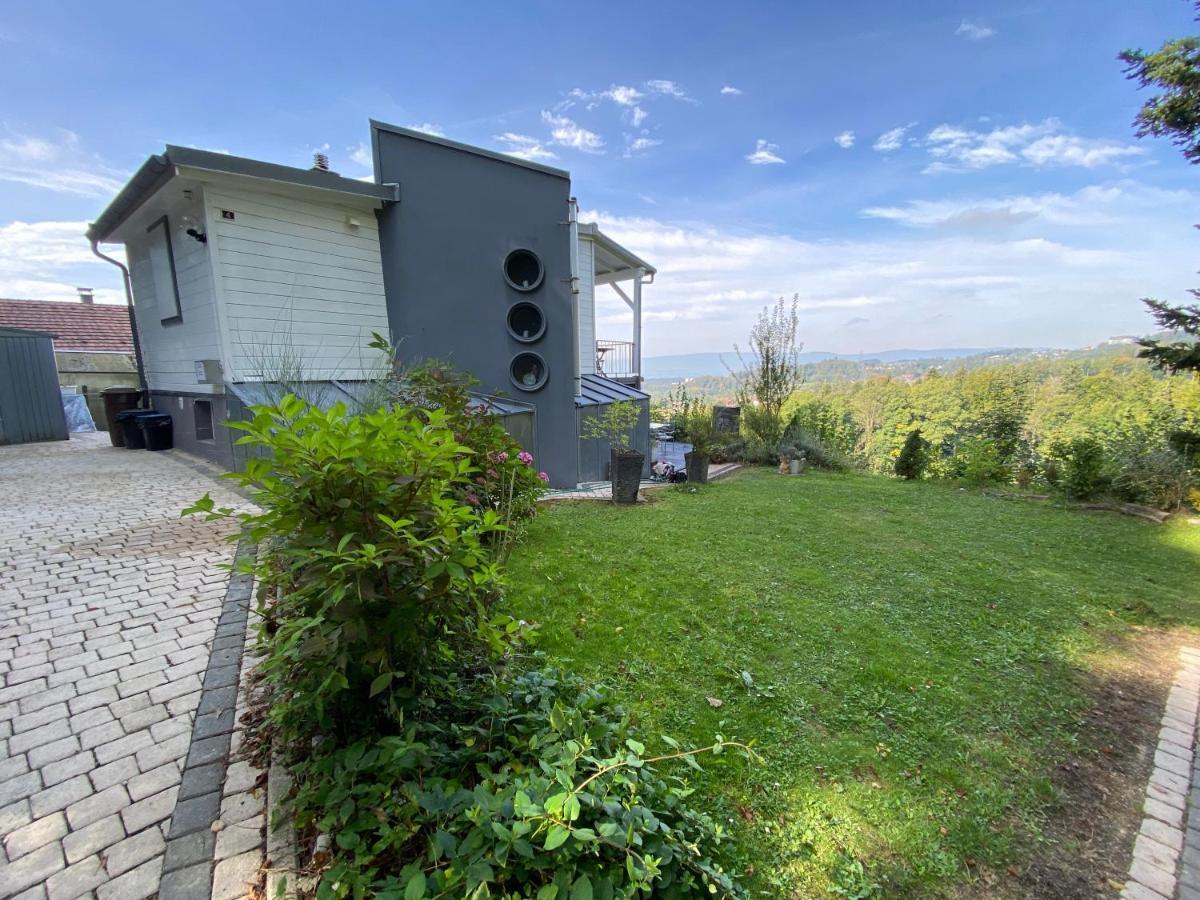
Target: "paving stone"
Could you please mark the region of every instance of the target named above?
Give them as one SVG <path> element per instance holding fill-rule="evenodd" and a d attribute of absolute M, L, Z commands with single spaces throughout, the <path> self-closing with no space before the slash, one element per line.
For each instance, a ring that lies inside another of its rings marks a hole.
<path fill-rule="evenodd" d="M 171 787 L 157 794 L 132 804 L 121 811 L 121 817 L 126 829 L 129 833 L 134 833 L 149 825 L 156 823 L 170 817 L 175 806 L 177 787 Z"/>
<path fill-rule="evenodd" d="M 1184 814 L 1182 809 L 1163 802 L 1148 795 L 1144 802 L 1143 810 L 1145 815 L 1161 821 L 1172 828 L 1182 829 L 1184 822 Z"/>
<path fill-rule="evenodd" d="M 72 829 L 78 829 L 127 808 L 131 802 L 126 788 L 122 785 L 114 786 L 93 794 L 67 807 L 66 815 Z"/>
<path fill-rule="evenodd" d="M 226 795 L 248 791 L 255 787 L 262 772 L 247 761 L 238 761 L 229 765 L 226 773 L 223 791 Z"/>
<path fill-rule="evenodd" d="M 13 861 L 44 846 L 51 841 L 59 841 L 67 832 L 67 822 L 62 812 L 57 812 L 32 822 L 7 834 L 3 841 L 4 848 L 9 860 Z"/>
<path fill-rule="evenodd" d="M 219 793 L 225 780 L 225 769 L 222 762 L 215 762 L 207 765 L 189 768 L 184 771 L 179 793 L 179 799 L 189 799 L 208 794 Z"/>
<path fill-rule="evenodd" d="M 92 770 L 89 776 L 96 790 L 100 791 L 117 784 L 125 783 L 140 772 L 135 757 L 127 756 L 106 765 L 100 766 Z"/>
<path fill-rule="evenodd" d="M 101 885 L 96 892 L 97 900 L 143 900 L 154 895 L 157 891 L 162 865 L 162 857 L 157 857 L 120 876 Z"/>
<path fill-rule="evenodd" d="M 108 848 L 105 854 L 107 872 L 114 877 L 130 870 L 152 858 L 163 854 L 165 850 L 165 841 L 160 831 L 155 828 L 148 828 Z"/>
<path fill-rule="evenodd" d="M 239 900 L 247 895 L 250 886 L 256 881 L 261 864 L 261 854 L 257 851 L 251 851 L 221 861 L 216 865 L 213 876 L 212 900 Z"/>
<path fill-rule="evenodd" d="M 1127 881 L 1121 895 L 1122 900 L 1171 900 L 1171 898 L 1165 896 L 1135 881 Z"/>
<path fill-rule="evenodd" d="M 45 785 L 49 787 L 80 774 L 91 772 L 95 767 L 94 755 L 89 751 L 82 751 L 64 759 L 42 766 L 40 770 Z"/>
<path fill-rule="evenodd" d="M 0 783 L 0 806 L 4 806 L 35 794 L 42 788 L 42 780 L 39 772 L 33 771 L 7 779 Z"/>
<path fill-rule="evenodd" d="M 190 768 L 216 762 L 222 761 L 228 756 L 230 741 L 228 733 L 211 737 L 193 741 L 188 756 L 186 765 Z"/>
<path fill-rule="evenodd" d="M 51 842 L 3 868 L 3 888 L 7 894 L 15 894 L 34 886 L 42 884 L 56 872 L 65 867 L 65 863 L 61 847 L 58 842 Z"/>
<path fill-rule="evenodd" d="M 91 783 L 85 775 L 79 775 L 31 796 L 30 801 L 34 817 L 39 818 L 55 811 L 64 810 L 69 806 L 93 794 Z"/>
<path fill-rule="evenodd" d="M 41 769 L 49 764 L 79 753 L 80 749 L 79 739 L 73 735 L 45 744 L 29 751 L 27 760 L 32 768 Z"/>
<path fill-rule="evenodd" d="M 215 858 L 221 860 L 252 850 L 258 850 L 265 846 L 264 833 L 265 815 L 261 814 L 234 824 L 228 824 L 216 835 Z"/>
<path fill-rule="evenodd" d="M 159 888 L 158 900 L 209 900 L 211 896 L 212 864 L 206 861 L 183 868 L 172 870 L 163 875 Z"/>
<path fill-rule="evenodd" d="M 1175 887 L 1175 878 L 1173 872 L 1166 871 L 1142 860 L 1134 859 L 1129 871 L 1131 879 L 1167 897 L 1173 896 Z"/>
<path fill-rule="evenodd" d="M 1141 834 L 1146 836 L 1170 848 L 1177 854 L 1182 849 L 1183 839 L 1183 834 L 1182 830 L 1153 819 L 1144 819 L 1140 830 Z"/>
<path fill-rule="evenodd" d="M 67 835 L 63 840 L 63 847 L 68 863 L 73 863 L 85 858 L 117 843 L 125 838 L 126 833 L 119 815 L 111 815 Z"/>
<path fill-rule="evenodd" d="M 33 819 L 28 799 L 22 799 L 0 809 L 0 835 L 7 834 L 28 823 Z"/>
<path fill-rule="evenodd" d="M 108 879 L 103 862 L 99 856 L 90 856 L 58 872 L 49 878 L 46 884 L 46 888 L 49 900 L 73 900 L 88 893 Z"/>
<path fill-rule="evenodd" d="M 170 872 L 190 866 L 196 863 L 205 863 L 206 870 L 211 868 L 214 852 L 216 836 L 209 828 L 167 840 L 164 867 L 164 871 Z"/>

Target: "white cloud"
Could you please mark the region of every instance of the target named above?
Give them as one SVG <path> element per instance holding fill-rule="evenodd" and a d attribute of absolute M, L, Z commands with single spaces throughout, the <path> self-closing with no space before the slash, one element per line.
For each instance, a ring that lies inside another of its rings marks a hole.
<path fill-rule="evenodd" d="M 1113 226 L 1135 214 L 1150 214 L 1156 208 L 1187 205 L 1190 195 L 1186 192 L 1165 191 L 1135 182 L 1126 181 L 1110 184 L 1088 186 L 1070 195 L 1054 192 L 1032 195 L 1018 195 L 996 198 L 955 198 L 932 201 L 916 200 L 900 206 L 872 207 L 862 210 L 863 217 L 892 221 L 916 228 L 989 229 L 1008 229 L 1028 224 L 1061 226 L 1075 228 L 1100 228 Z"/>
<path fill-rule="evenodd" d="M 738 88 L 731 85 L 724 85 L 720 90 L 720 95 L 740 95 L 744 92 Z"/>
<path fill-rule="evenodd" d="M 976 41 L 985 39 L 993 36 L 997 33 L 993 28 L 979 24 L 963 20 L 956 30 L 954 35 L 966 38 L 967 40 Z"/>
<path fill-rule="evenodd" d="M 349 158 L 358 165 L 370 168 L 373 167 L 373 160 L 371 148 L 364 142 L 360 142 L 357 146 L 348 148 L 349 152 Z"/>
<path fill-rule="evenodd" d="M 83 221 L 58 221 L 26 222 L 16 221 L 0 226 L 0 297 L 27 299 L 72 300 L 76 298 L 75 286 L 94 286 L 97 300 L 104 302 L 125 302 L 117 268 L 94 257 L 85 236 L 87 223 Z M 120 258 L 121 252 L 116 250 L 108 252 Z"/>
<path fill-rule="evenodd" d="M 619 106 L 634 106 L 644 95 L 634 87 L 622 85 L 613 85 L 606 91 L 601 94 L 610 99 Z"/>
<path fill-rule="evenodd" d="M 834 142 L 844 149 L 849 149 L 854 146 L 856 137 L 854 131 L 847 130 L 840 133 L 834 137 Z"/>
<path fill-rule="evenodd" d="M 637 156 L 654 147 L 662 144 L 661 140 L 652 138 L 644 134 L 639 136 L 626 135 L 626 144 L 625 151 L 623 155 L 627 158 Z"/>
<path fill-rule="evenodd" d="M 654 79 L 656 80 L 649 80 L 644 84 L 651 93 L 674 97 L 680 99 L 689 99 L 684 89 L 676 82 L 672 80 Z"/>
<path fill-rule="evenodd" d="M 632 124 L 636 127 L 640 126 L 644 120 L 648 117 L 648 113 L 640 106 L 633 106 L 630 112 Z"/>
<path fill-rule="evenodd" d="M 785 160 L 778 155 L 779 146 L 762 139 L 757 139 L 756 144 L 756 149 L 744 158 L 754 165 L 784 164 Z"/>
<path fill-rule="evenodd" d="M 493 139 L 504 146 L 501 151 L 506 154 L 530 161 L 542 161 L 553 160 L 557 158 L 554 152 L 544 147 L 543 143 L 540 139 L 530 136 L 509 132 L 497 135 L 493 135 Z"/>
<path fill-rule="evenodd" d="M 604 141 L 599 135 L 579 125 L 569 118 L 546 111 L 542 111 L 542 118 L 545 123 L 551 126 L 551 143 L 591 153 L 603 153 Z"/>
<path fill-rule="evenodd" d="M 441 126 L 437 124 L 428 122 L 417 123 L 406 126 L 411 130 L 420 132 L 439 137 L 447 136 Z"/>
<path fill-rule="evenodd" d="M 1150 325 L 1136 299 L 1142 296 L 1180 296 L 1192 282 L 1197 240 L 1190 227 L 1200 193 L 1159 191 L 1125 181 L 1067 195 L 962 202 L 960 209 L 912 206 L 919 224 L 934 225 L 976 207 L 992 212 L 1006 202 L 1032 213 L 1017 233 L 1000 235 L 976 229 L 917 231 L 869 240 L 804 240 L 784 234 L 723 229 L 707 224 L 585 212 L 583 220 L 597 220 L 605 232 L 659 269 L 653 285 L 645 289 L 646 355 L 724 349 L 745 335 L 758 309 L 778 296 L 800 295 L 801 333 L 810 349 L 846 352 L 879 350 L 900 346 L 1077 346 L 1115 334 L 1145 331 Z M 631 325 L 627 307 L 609 291 L 597 291 L 598 337 L 623 339 Z M 848 317 L 868 319 L 846 334 Z"/>
<path fill-rule="evenodd" d="M 891 129 L 885 132 L 878 137 L 873 146 L 873 149 L 880 152 L 890 152 L 900 148 L 904 142 L 907 133 L 916 123 L 911 121 L 909 124 Z"/>
<path fill-rule="evenodd" d="M 1005 164 L 1023 164 L 1036 167 L 1053 166 L 1074 166 L 1092 168 L 1147 154 L 1145 148 L 1110 140 L 1080 137 L 1064 133 L 1063 124 L 1053 117 L 1038 122 L 1000 127 L 985 132 L 948 124 L 939 125 L 929 132 L 924 141 L 927 150 L 934 160 L 926 169 L 927 173 L 974 170 Z"/>
<path fill-rule="evenodd" d="M 62 128 L 51 138 L 10 132 L 0 139 L 0 180 L 46 189 L 55 192 L 91 198 L 111 198 L 122 186 L 128 174 L 84 152 L 78 135 Z"/>

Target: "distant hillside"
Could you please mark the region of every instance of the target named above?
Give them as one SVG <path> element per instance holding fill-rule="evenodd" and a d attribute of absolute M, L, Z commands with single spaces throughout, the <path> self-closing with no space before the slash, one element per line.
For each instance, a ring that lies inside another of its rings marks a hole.
<path fill-rule="evenodd" d="M 704 376 L 728 376 L 728 367 L 739 368 L 737 353 L 731 351 L 722 353 L 696 353 L 647 357 L 643 359 L 643 376 L 649 380 L 672 379 L 676 380 Z M 923 350 L 913 349 L 897 349 L 868 354 L 838 354 L 820 351 L 804 352 L 799 355 L 802 363 L 814 363 L 832 360 L 887 363 L 914 360 L 949 360 L 982 355 L 1006 352 L 1009 348 L 940 348 Z"/>

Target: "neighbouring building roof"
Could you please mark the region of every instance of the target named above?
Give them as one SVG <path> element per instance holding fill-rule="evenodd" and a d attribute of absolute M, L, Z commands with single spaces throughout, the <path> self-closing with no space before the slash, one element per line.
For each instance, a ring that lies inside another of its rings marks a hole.
<path fill-rule="evenodd" d="M 13 299 L 0 299 L 0 326 L 47 333 L 55 337 L 55 350 L 133 353 L 134 349 L 128 308 L 122 305 Z"/>

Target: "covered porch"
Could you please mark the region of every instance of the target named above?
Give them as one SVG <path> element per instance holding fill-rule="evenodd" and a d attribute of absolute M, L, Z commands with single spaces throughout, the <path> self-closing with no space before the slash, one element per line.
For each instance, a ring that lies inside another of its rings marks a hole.
<path fill-rule="evenodd" d="M 632 314 L 632 327 L 627 339 L 616 336 L 594 338 L 595 374 L 637 388 L 642 383 L 642 285 L 653 283 L 657 269 L 603 233 L 595 224 L 582 223 L 578 226 L 580 237 L 591 242 L 593 249 L 594 290 L 598 292 L 605 284 L 628 306 Z"/>

